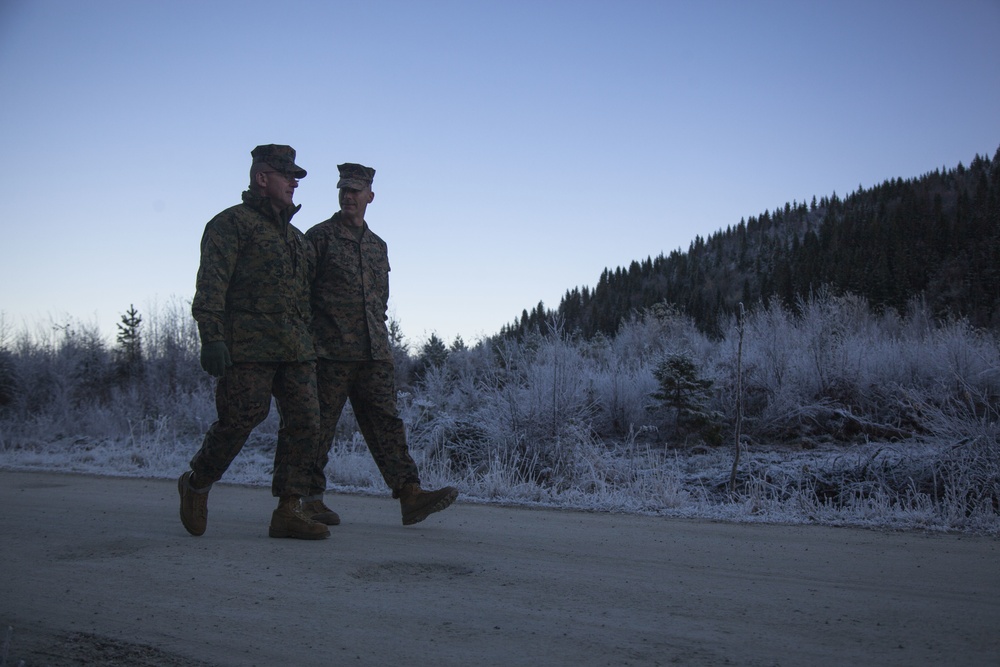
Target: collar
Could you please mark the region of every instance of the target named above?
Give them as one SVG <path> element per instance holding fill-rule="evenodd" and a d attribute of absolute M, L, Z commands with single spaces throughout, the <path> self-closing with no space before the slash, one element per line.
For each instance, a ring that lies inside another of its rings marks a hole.
<path fill-rule="evenodd" d="M 337 211 L 332 217 L 334 228 L 338 234 L 358 240 L 365 236 L 369 231 L 366 220 L 363 223 L 360 234 L 356 233 L 354 228 L 348 225 L 341 211 Z"/>
<path fill-rule="evenodd" d="M 242 193 L 242 199 L 243 203 L 249 206 L 268 218 L 284 224 L 288 224 L 293 216 L 300 210 L 301 205 L 293 205 L 285 207 L 280 213 L 276 214 L 271 204 L 270 198 L 262 196 L 250 190 L 247 190 Z"/>

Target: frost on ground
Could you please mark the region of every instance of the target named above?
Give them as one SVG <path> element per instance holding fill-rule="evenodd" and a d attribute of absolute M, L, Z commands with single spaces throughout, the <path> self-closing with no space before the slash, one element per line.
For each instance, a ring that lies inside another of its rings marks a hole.
<path fill-rule="evenodd" d="M 475 470 L 456 468 L 449 459 L 414 451 L 425 485 L 457 484 L 463 501 L 747 522 L 802 523 L 842 526 L 968 532 L 1000 536 L 1000 510 L 996 485 L 1000 454 L 995 444 L 971 441 L 952 446 L 900 443 L 806 449 L 774 448 L 768 451 L 742 451 L 736 477 L 732 478 L 733 451 L 720 448 L 684 452 L 624 445 L 614 448 L 592 443 L 575 443 L 554 471 L 530 475 L 531 466 L 513 459 L 488 461 Z M 0 468 L 80 473 L 123 477 L 174 478 L 187 468 L 198 442 L 149 439 L 103 440 L 76 438 L 47 443 L 24 444 L 0 449 Z M 360 437 L 335 444 L 327 471 L 330 493 L 384 494 L 388 492 Z M 273 437 L 254 434 L 235 461 L 222 482 L 255 486 L 270 486 Z"/>

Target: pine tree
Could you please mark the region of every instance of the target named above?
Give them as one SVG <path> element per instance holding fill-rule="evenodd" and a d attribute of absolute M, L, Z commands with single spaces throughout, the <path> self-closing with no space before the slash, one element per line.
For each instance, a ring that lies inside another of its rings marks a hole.
<path fill-rule="evenodd" d="M 421 348 L 420 353 L 413 370 L 415 382 L 422 382 L 431 368 L 438 368 L 444 365 L 449 355 L 449 351 L 445 343 L 433 332 L 430 337 Z"/>
<path fill-rule="evenodd" d="M 659 362 L 653 373 L 661 388 L 651 395 L 674 413 L 677 436 L 697 434 L 707 443 L 716 445 L 721 443 L 721 416 L 708 408 L 713 381 L 699 377 L 696 365 L 686 354 L 670 354 Z"/>
<path fill-rule="evenodd" d="M 143 362 L 140 330 L 142 319 L 137 310 L 130 303 L 130 308 L 121 318 L 121 322 L 117 325 L 118 329 L 117 340 L 120 361 L 126 374 L 131 378 L 141 373 Z"/>

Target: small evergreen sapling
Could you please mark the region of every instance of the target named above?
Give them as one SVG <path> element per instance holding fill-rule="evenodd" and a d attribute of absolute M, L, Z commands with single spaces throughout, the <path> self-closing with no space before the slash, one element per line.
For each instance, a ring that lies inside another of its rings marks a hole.
<path fill-rule="evenodd" d="M 713 382 L 699 376 L 695 363 L 685 354 L 671 353 L 661 360 L 653 371 L 653 375 L 659 383 L 660 389 L 651 396 L 659 401 L 675 416 L 675 432 L 678 438 L 684 438 L 693 435 L 700 437 L 706 444 L 715 445 L 721 444 L 721 415 L 709 407 L 710 392 Z"/>

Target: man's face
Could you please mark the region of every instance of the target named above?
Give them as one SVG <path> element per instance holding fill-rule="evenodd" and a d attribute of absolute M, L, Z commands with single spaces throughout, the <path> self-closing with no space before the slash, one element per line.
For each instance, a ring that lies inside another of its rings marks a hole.
<path fill-rule="evenodd" d="M 280 204 L 282 208 L 292 205 L 295 188 L 297 188 L 298 182 L 295 178 L 276 171 L 271 171 L 267 172 L 263 172 L 265 179 L 263 190 L 263 194 L 274 202 Z"/>
<path fill-rule="evenodd" d="M 369 187 L 359 190 L 342 186 L 339 191 L 339 200 L 342 212 L 356 224 L 360 224 L 364 219 L 365 214 L 367 207 L 373 200 L 374 194 Z"/>

